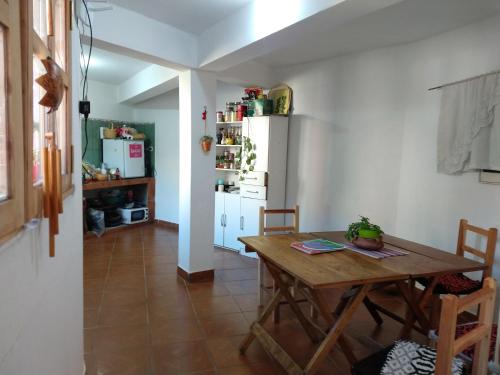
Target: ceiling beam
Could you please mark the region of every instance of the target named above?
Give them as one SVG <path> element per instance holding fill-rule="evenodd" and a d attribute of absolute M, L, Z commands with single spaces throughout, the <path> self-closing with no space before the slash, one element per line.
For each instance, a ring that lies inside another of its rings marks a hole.
<path fill-rule="evenodd" d="M 200 35 L 198 42 L 198 68 L 216 71 L 223 71 L 247 61 L 249 61 L 291 44 L 304 32 L 311 32 L 315 23 L 315 16 L 327 12 L 329 13 L 330 22 L 340 25 L 350 22 L 357 18 L 403 1 L 404 0 L 314 0 L 291 0 L 283 1 L 255 0 L 255 1 L 208 29 Z"/>
<path fill-rule="evenodd" d="M 132 11 L 113 5 L 113 9 L 109 11 L 92 13 L 92 21 L 94 41 L 95 45 L 112 52 L 124 54 L 175 69 L 183 70 L 197 66 L 197 40 L 196 36 Z"/>
<path fill-rule="evenodd" d="M 136 74 L 118 86 L 117 91 L 117 99 L 118 103 L 131 104 L 135 104 L 152 98 L 178 88 L 178 80 L 179 72 L 175 70 L 155 65 L 152 65 Z"/>

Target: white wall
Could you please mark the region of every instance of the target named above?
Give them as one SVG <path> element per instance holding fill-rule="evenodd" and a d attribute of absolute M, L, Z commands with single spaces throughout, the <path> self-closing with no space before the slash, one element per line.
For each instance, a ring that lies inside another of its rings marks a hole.
<path fill-rule="evenodd" d="M 74 182 L 76 191 L 64 201 L 64 212 L 59 219 L 61 234 L 56 237 L 56 258 L 49 258 L 47 220 L 43 220 L 42 225 L 32 230 L 26 230 L 10 242 L 0 248 L 0 345 L 0 375 L 81 375 L 83 368 L 83 281 L 82 258 L 82 198 L 79 160 L 81 155 L 80 138 L 80 123 L 76 110 L 73 119 L 73 139 L 75 162 Z M 78 66 L 74 66 L 73 86 L 78 87 Z M 73 60 L 78 63 L 80 54 L 76 49 L 73 53 Z M 74 90 L 73 105 L 77 108 L 77 97 L 79 93 Z M 72 46 L 78 46 L 78 37 L 73 35 Z"/>
<path fill-rule="evenodd" d="M 217 81 L 216 98 L 216 110 L 224 112 L 226 107 L 226 102 L 239 102 L 244 95 L 245 97 L 244 91 L 244 87 L 242 87 L 232 84 L 220 81 Z"/>
<path fill-rule="evenodd" d="M 427 92 L 429 87 L 495 70 L 500 67 L 500 50 L 495 47 L 500 39 L 500 15 L 494 18 L 415 43 L 281 69 L 282 80 L 293 88 L 295 110 L 290 123 L 287 190 L 287 205 L 301 204 L 301 226 L 304 231 L 323 229 L 343 229 L 360 214 L 367 215 L 390 233 L 451 251 L 455 249 L 458 220 L 463 217 L 478 225 L 486 227 L 500 227 L 500 186 L 478 184 L 477 172 L 460 176 L 449 176 L 436 173 L 436 141 L 440 95 L 439 91 Z M 500 278 L 500 246 L 497 246 L 497 264 L 495 275 Z"/>
<path fill-rule="evenodd" d="M 134 121 L 141 122 L 155 122 L 155 145 L 156 191 L 155 214 L 157 219 L 174 223 L 178 223 L 179 194 L 179 110 L 178 90 L 157 97 L 134 106 Z"/>
<path fill-rule="evenodd" d="M 88 100 L 91 102 L 91 109 L 90 118 L 129 121 L 133 118 L 133 107 L 126 105 L 117 103 L 117 86 L 97 81 L 93 81 L 89 80 Z"/>

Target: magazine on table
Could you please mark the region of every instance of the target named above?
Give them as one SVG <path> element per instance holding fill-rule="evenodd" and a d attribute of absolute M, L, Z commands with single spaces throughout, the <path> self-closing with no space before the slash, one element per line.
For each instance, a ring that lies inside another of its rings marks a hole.
<path fill-rule="evenodd" d="M 321 239 L 314 239 L 300 242 L 295 242 L 291 244 L 291 247 L 295 249 L 310 255 L 337 251 L 345 249 L 345 244 L 337 243 L 332 241 Z"/>

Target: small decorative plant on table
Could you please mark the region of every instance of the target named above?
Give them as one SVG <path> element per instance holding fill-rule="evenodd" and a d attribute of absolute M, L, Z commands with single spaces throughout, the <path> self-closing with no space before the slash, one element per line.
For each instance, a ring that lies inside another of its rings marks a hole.
<path fill-rule="evenodd" d="M 361 216 L 361 220 L 350 224 L 345 235 L 345 238 L 356 246 L 363 249 L 370 250 L 377 250 L 382 249 L 384 245 L 382 235 L 384 233 L 378 225 L 370 223 L 369 218 Z"/>

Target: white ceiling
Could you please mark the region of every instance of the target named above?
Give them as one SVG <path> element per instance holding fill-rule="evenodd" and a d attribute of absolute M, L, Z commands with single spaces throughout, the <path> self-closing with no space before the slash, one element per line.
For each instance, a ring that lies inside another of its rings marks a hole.
<path fill-rule="evenodd" d="M 88 79 L 116 85 L 121 83 L 152 64 L 126 56 L 110 52 L 100 49 L 94 47 L 92 51 L 91 62 L 89 66 Z M 88 48 L 85 48 L 85 56 L 88 57 Z"/>
<path fill-rule="evenodd" d="M 317 15 L 308 20 L 304 26 L 304 32 L 290 45 L 284 48 L 278 49 L 267 55 L 260 57 L 256 61 L 275 67 L 295 64 L 338 56 L 361 51 L 420 40 L 494 15 L 500 11 L 500 0 L 407 0 L 400 3 L 357 19 L 346 25 L 332 25 L 331 16 L 335 9 L 328 10 Z"/>
<path fill-rule="evenodd" d="M 200 34 L 200 33 L 242 7 L 254 0 L 141 0 L 110 0 L 110 2 L 122 7 L 170 25 L 187 32 L 195 34 Z"/>

